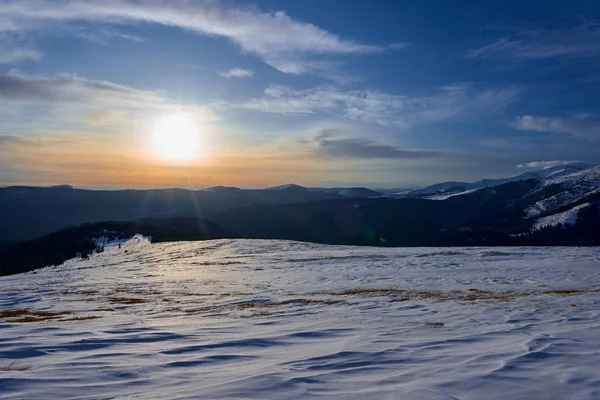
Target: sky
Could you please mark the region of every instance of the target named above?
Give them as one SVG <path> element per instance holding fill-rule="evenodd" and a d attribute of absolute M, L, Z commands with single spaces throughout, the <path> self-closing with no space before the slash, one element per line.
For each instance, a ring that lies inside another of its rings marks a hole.
<path fill-rule="evenodd" d="M 450 180 L 465 181 L 508 176 L 536 169 L 573 162 L 600 163 L 600 3 L 596 1 L 521 1 L 304 0 L 300 1 L 184 0 L 0 0 L 0 185 L 70 185 L 86 188 L 199 188 L 222 185 L 252 188 L 294 183 L 309 186 L 363 186 L 373 188 L 415 187 Z"/>

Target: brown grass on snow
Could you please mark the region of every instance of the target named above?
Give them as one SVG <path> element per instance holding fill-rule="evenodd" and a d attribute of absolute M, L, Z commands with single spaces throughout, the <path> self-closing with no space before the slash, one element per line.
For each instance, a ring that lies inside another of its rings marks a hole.
<path fill-rule="evenodd" d="M 115 297 L 112 297 L 108 299 L 109 302 L 115 304 L 121 304 L 128 305 L 145 303 L 147 301 L 146 300 L 139 298 L 116 297 Z"/>
<path fill-rule="evenodd" d="M 5 372 L 20 371 L 24 371 L 30 368 L 31 367 L 18 361 L 15 360 L 5 365 L 0 365 L 0 371 Z"/>
<path fill-rule="evenodd" d="M 570 296 L 588 293 L 600 292 L 600 289 L 569 289 L 537 290 L 517 292 L 518 291 L 496 291 L 471 288 L 464 290 L 453 290 L 447 291 L 435 290 L 410 291 L 397 288 L 355 288 L 339 291 L 311 293 L 311 295 L 352 296 L 370 297 L 371 296 L 391 296 L 393 302 L 401 302 L 411 300 L 433 299 L 444 300 L 475 301 L 507 301 L 516 299 L 522 297 L 540 296 L 547 295 Z"/>

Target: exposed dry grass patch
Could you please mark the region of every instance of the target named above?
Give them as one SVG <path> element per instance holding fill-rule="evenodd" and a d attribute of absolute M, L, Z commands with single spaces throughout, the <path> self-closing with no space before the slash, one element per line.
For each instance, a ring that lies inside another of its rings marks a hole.
<path fill-rule="evenodd" d="M 15 360 L 5 365 L 0 365 L 0 371 L 5 372 L 19 371 L 23 371 L 27 370 L 31 367 L 19 361 Z"/>
<path fill-rule="evenodd" d="M 57 320 L 60 322 L 77 321 L 96 319 L 101 318 L 101 316 L 89 315 L 91 316 L 73 317 L 74 318 L 61 319 Z"/>
<path fill-rule="evenodd" d="M 393 302 L 403 302 L 411 300 L 411 298 L 409 297 L 397 297 L 392 299 Z"/>
<path fill-rule="evenodd" d="M 272 311 L 260 310 L 262 311 L 257 311 L 250 313 L 252 314 L 245 315 L 241 315 L 240 318 L 246 319 L 250 318 L 269 317 L 280 315 L 284 313 L 284 311 Z"/>
<path fill-rule="evenodd" d="M 439 322 L 427 322 L 425 325 L 430 328 L 439 328 L 444 326 L 446 324 Z"/>
<path fill-rule="evenodd" d="M 481 294 L 488 294 L 491 292 L 487 290 L 485 290 L 474 288 L 470 288 L 466 291 L 469 292 Z"/>
<path fill-rule="evenodd" d="M 300 299 L 302 300 L 295 301 L 294 304 L 307 305 L 334 305 L 342 303 L 342 301 L 334 300 L 318 300 L 304 299 Z"/>
<path fill-rule="evenodd" d="M 11 323 L 17 323 L 36 322 L 48 320 L 53 320 L 58 318 L 64 315 L 71 314 L 70 312 L 66 311 L 57 312 L 39 311 L 28 309 L 14 309 L 12 310 L 4 310 L 0 311 L 0 318 L 10 318 L 5 321 Z"/>
<path fill-rule="evenodd" d="M 341 291 L 337 291 L 317 293 L 310 293 L 316 295 L 331 295 L 335 296 L 360 295 L 377 295 L 396 294 L 405 292 L 404 290 L 395 288 L 355 288 Z"/>
<path fill-rule="evenodd" d="M 58 317 L 51 317 L 41 318 L 29 316 L 24 317 L 11 319 L 7 319 L 6 322 L 9 323 L 20 323 L 39 322 L 49 320 L 53 320 L 57 318 Z"/>
<path fill-rule="evenodd" d="M 97 290 L 87 290 L 83 291 L 75 292 L 71 292 L 69 293 L 76 294 L 91 296 L 99 295 L 101 293 Z"/>
<path fill-rule="evenodd" d="M 172 293 L 173 296 L 196 297 L 200 297 L 215 296 L 216 294 L 203 293 L 185 292 L 176 292 Z"/>
<path fill-rule="evenodd" d="M 207 306 L 199 308 L 187 309 L 180 310 L 186 313 L 190 314 L 199 313 L 208 313 L 221 312 L 227 309 L 225 306 L 219 305 L 210 305 L 212 306 Z M 173 310 L 176 311 L 180 311 L 177 309 Z"/>
<path fill-rule="evenodd" d="M 263 317 L 276 315 L 279 313 L 275 312 L 264 311 L 260 311 L 255 313 L 254 313 L 250 316 L 253 317 Z"/>
<path fill-rule="evenodd" d="M 249 302 L 237 304 L 235 308 L 243 310 L 246 309 L 265 308 L 269 308 L 284 307 L 290 305 L 299 305 L 303 306 L 318 305 L 333 305 L 341 303 L 340 301 L 330 300 L 303 299 L 302 299 L 297 300 L 278 302 L 267 301 L 261 302 Z"/>
<path fill-rule="evenodd" d="M 571 296 L 589 293 L 600 292 L 600 289 L 567 289 L 545 290 L 515 291 L 495 291 L 476 288 L 472 288 L 461 290 L 452 290 L 448 291 L 436 290 L 430 290 L 412 291 L 395 288 L 356 288 L 339 291 L 319 293 L 310 293 L 310 295 L 351 296 L 391 296 L 393 302 L 399 302 L 411 300 L 419 300 L 430 299 L 442 301 L 450 300 L 461 301 L 509 301 L 524 297 L 529 297 L 546 295 Z"/>
<path fill-rule="evenodd" d="M 413 293 L 413 296 L 417 298 L 424 299 L 428 299 L 432 298 L 437 299 L 444 299 L 450 297 L 451 292 L 433 291 L 418 291 L 420 292 Z"/>
<path fill-rule="evenodd" d="M 249 310 L 251 311 L 256 310 L 273 309 L 275 308 L 282 309 L 289 306 L 302 306 L 325 305 L 335 305 L 343 302 L 335 300 L 303 299 L 296 299 L 294 300 L 278 302 L 272 301 L 251 301 L 229 305 L 216 305 L 193 309 L 187 309 L 181 310 L 185 313 L 208 313 L 221 312 L 229 310 Z M 257 314 L 263 311 L 257 311 L 251 315 L 259 315 Z"/>
<path fill-rule="evenodd" d="M 548 290 L 543 292 L 542 294 L 548 294 L 565 295 L 569 296 L 571 295 L 575 295 L 592 292 L 597 291 L 595 290 L 591 290 L 571 289 L 558 289 L 554 290 Z"/>
<path fill-rule="evenodd" d="M 112 297 L 107 300 L 111 303 L 114 304 L 130 305 L 146 303 L 147 301 L 144 299 L 137 298 L 119 297 Z"/>
<path fill-rule="evenodd" d="M 113 292 L 119 294 L 119 293 L 123 293 L 146 296 L 147 295 L 159 295 L 163 294 L 163 293 L 157 290 L 148 289 L 144 289 L 125 287 L 118 287 L 113 289 Z"/>

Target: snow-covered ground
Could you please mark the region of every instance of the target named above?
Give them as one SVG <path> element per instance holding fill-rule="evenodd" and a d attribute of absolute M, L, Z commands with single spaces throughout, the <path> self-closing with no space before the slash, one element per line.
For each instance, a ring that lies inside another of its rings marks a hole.
<path fill-rule="evenodd" d="M 435 399 L 600 399 L 600 248 L 369 248 L 330 246 L 285 241 L 237 240 L 152 244 L 140 236 L 118 246 L 107 246 L 104 253 L 31 273 L 0 278 L 0 394 L 0 399 L 97 398 L 246 398 Z"/>

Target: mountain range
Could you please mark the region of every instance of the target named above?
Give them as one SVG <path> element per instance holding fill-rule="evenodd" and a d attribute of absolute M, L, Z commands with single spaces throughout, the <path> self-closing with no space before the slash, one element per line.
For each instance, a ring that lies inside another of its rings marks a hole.
<path fill-rule="evenodd" d="M 76 244 L 55 258 L 60 259 L 72 255 L 82 242 L 86 251 L 91 249 L 89 240 L 104 236 L 109 232 L 119 237 L 135 232 L 152 236 L 157 240 L 193 240 L 229 237 L 283 239 L 334 244 L 389 246 L 547 245 L 600 245 L 600 166 L 575 164 L 554 167 L 502 179 L 491 179 L 471 183 L 448 182 L 398 193 L 387 194 L 364 188 L 308 188 L 293 184 L 264 189 L 243 189 L 219 186 L 200 190 L 169 189 L 153 190 L 86 190 L 67 187 L 9 187 L 0 189 L 0 246 L 5 248 L 0 254 L 0 269 L 8 269 L 7 260 L 17 260 L 16 254 L 47 253 L 54 247 L 64 247 L 64 237 Z M 42 256 L 43 260 L 31 261 L 34 265 L 49 261 Z M 108 221 L 122 221 L 118 224 L 107 226 Z"/>

